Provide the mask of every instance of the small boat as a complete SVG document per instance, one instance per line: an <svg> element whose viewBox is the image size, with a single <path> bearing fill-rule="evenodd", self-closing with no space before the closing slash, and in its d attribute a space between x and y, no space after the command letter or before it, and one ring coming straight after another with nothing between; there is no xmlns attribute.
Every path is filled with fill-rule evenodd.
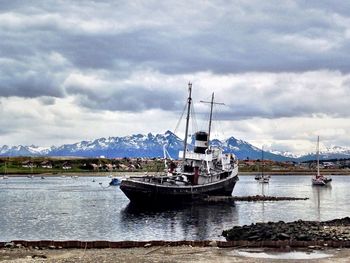
<svg viewBox="0 0 350 263"><path fill-rule="evenodd" d="M108 184L112 186L117 186L121 184L121 180L117 178L112 178L111 182Z"/></svg>
<svg viewBox="0 0 350 263"><path fill-rule="evenodd" d="M6 175L7 173L7 163L5 160L4 167L4 175L0 178L3 179L8 179L8 176Z"/></svg>
<svg viewBox="0 0 350 263"><path fill-rule="evenodd" d="M317 171L316 175L312 178L312 185L317 186L327 186L332 180L332 178L328 177L325 176L320 174L319 161L319 137L318 135L317 144Z"/></svg>
<svg viewBox="0 0 350 263"><path fill-rule="evenodd" d="M264 176L259 179L259 183L269 183L269 177L266 177Z"/></svg>
<svg viewBox="0 0 350 263"><path fill-rule="evenodd" d="M187 142L188 136L188 130L190 117L192 100L191 96L192 84L189 82L189 96L187 100L187 109L186 126L184 140L184 149L178 153L181 160L177 164L170 158L165 158L165 171L160 175L147 175L139 177L132 177L122 180L120 188L133 204L142 204L142 206L161 206L176 205L193 202L207 196L219 195L222 196L231 196L235 185L238 180L238 162L236 157L232 154L224 153L220 147L212 146L209 145L211 128L213 105L218 103L214 103L214 94L213 92L211 102L205 102L211 104L208 132L204 131L198 131L194 134L195 139L195 143L193 151L189 151ZM165 150L163 155L167 156Z"/></svg>
<svg viewBox="0 0 350 263"><path fill-rule="evenodd" d="M269 183L270 176L269 175L265 175L264 172L264 155L263 146L262 148L262 159L261 164L262 162L261 167L261 174L259 175L258 182L261 183ZM257 177L256 175L255 179Z"/></svg>

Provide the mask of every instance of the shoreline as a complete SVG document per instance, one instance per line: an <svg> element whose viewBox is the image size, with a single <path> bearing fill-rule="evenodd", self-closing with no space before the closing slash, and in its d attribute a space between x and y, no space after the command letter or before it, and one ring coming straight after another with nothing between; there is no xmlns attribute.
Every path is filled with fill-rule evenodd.
<svg viewBox="0 0 350 263"><path fill-rule="evenodd" d="M80 244L83 246L76 248L69 248L46 246L27 247L17 243L12 247L0 248L0 262L62 262L103 262L107 263L114 262L123 262L127 263L142 262L148 263L155 262L197 262L210 263L223 262L268 263L272 262L284 263L287 259L293 262L315 262L319 263L330 262L347 262L350 257L350 248L342 246L329 247L305 246L290 246L284 242L274 245L249 247L246 242L239 246L223 246L224 243L213 241L175 241L171 242L161 241L152 241L137 244L140 246L114 247L105 247L101 246L93 248L89 247L85 241ZM103 241L95 241L95 244L102 244Z"/></svg>
<svg viewBox="0 0 350 263"><path fill-rule="evenodd" d="M350 249L346 248L339 249L330 248L320 251L310 248L279 248L271 249L267 248L261 249L237 248L219 248L215 246L209 247L177 246L158 246L154 247L145 247L121 249L87 249L83 248L79 249L36 249L23 247L11 249L6 248L0 249L0 262L21 262L25 263L36 262L89 262L103 262L107 263L118 262L130 263L141 262L145 263L162 262L184 263L191 262L213 263L222 262L266 263L275 262L279 263L290 262L313 262L317 263L334 262L334 263L347 262L350 256Z"/></svg>
<svg viewBox="0 0 350 263"><path fill-rule="evenodd" d="M8 242L2 241L0 243L0 249L21 247L43 249L47 248L50 249L105 249L109 248L114 249L140 248L145 247L162 247L166 246L173 247L187 246L196 247L207 247L230 248L239 247L262 248L260 247L269 248L277 248L288 247L303 248L312 246L321 247L337 248L341 247L346 248L350 248L350 241L346 240L306 240L302 241L298 240L273 240L269 239L256 241L258 240L238 239L240 240L219 241L221 240L181 240L175 241L157 240L135 241L127 240L129 241L119 241L97 240L93 241L73 240L66 240L62 241L54 240L13 240Z"/></svg>
<svg viewBox="0 0 350 263"><path fill-rule="evenodd" d="M105 177L110 176L114 177L133 176L143 176L147 172L121 172L73 172L51 173L24 174L0 174L0 177L4 176L11 177L27 177L32 175L35 177L60 177L64 176L68 177L72 176L87 177ZM316 173L313 171L275 171L273 172L267 172L265 173L274 176L311 176ZM330 176L346 176L350 175L350 170L331 170L329 171L321 171L322 174ZM256 172L239 172L237 176L253 176L261 174ZM149 172L148 175L156 175L160 173L154 172Z"/></svg>

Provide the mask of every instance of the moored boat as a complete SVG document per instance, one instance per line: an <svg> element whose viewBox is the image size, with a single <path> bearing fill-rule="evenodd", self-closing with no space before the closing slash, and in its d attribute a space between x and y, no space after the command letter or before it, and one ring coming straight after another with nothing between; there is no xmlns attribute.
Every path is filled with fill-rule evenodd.
<svg viewBox="0 0 350 263"><path fill-rule="evenodd" d="M265 176L263 176L259 179L259 183L269 183L269 177Z"/></svg>
<svg viewBox="0 0 350 263"><path fill-rule="evenodd" d="M121 180L118 178L114 178L116 177L112 178L111 182L108 184L111 186L117 186L121 184Z"/></svg>
<svg viewBox="0 0 350 263"><path fill-rule="evenodd" d="M316 175L312 178L312 185L317 186L325 186L329 185L332 180L332 178L324 176L325 175L320 174L319 159L319 137L318 135L317 144L317 171Z"/></svg>
<svg viewBox="0 0 350 263"><path fill-rule="evenodd" d="M262 146L262 152L261 169L261 174L256 176L255 175L255 180L258 180L259 183L269 183L270 175L268 175L264 174L264 164L265 166L264 159L264 151Z"/></svg>
<svg viewBox="0 0 350 263"><path fill-rule="evenodd" d="M178 204L186 202L191 202L204 197L213 195L230 196L238 179L238 162L236 158L233 154L224 154L221 148L209 146L211 125L211 120L214 101L214 94L212 95L210 116L208 132L198 131L195 135L195 145L193 151L189 151L187 145L188 130L192 100L191 93L192 86L189 82L189 96L187 100L187 111L186 126L184 144L184 150L179 152L179 157L183 159L177 167L173 161L168 162L166 165L167 170L160 176L153 176L149 175L138 177L131 177L121 181L120 188L133 204L160 205Z"/></svg>

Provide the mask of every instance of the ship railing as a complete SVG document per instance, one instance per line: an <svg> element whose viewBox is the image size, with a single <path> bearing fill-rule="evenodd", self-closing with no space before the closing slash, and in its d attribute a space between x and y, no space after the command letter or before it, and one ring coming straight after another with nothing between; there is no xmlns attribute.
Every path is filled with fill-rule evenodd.
<svg viewBox="0 0 350 263"><path fill-rule="evenodd" d="M209 153L210 154L205 154L189 152L186 152L185 157L185 159L197 160L202 161L202 160L204 161L211 162L213 159L213 154ZM182 157L183 155L183 151L180 151L179 153L179 157Z"/></svg>

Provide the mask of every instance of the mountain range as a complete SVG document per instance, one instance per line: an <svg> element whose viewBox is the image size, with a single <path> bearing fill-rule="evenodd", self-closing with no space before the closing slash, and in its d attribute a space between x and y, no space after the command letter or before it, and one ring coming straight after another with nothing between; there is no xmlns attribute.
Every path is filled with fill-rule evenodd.
<svg viewBox="0 0 350 263"><path fill-rule="evenodd" d="M66 156L89 157L95 157L104 156L108 158L125 157L164 157L163 150L165 144L167 151L173 159L178 158L179 151L183 149L183 140L170 131L168 131L163 134L158 134L154 135L150 133L146 135L138 134L122 137L117 137L101 138L90 141L83 141L72 144L65 144L60 146L42 147L32 145L28 146L24 146L20 145L11 147L6 145L0 147L0 156ZM261 159L262 153L260 149L245 141L231 137L225 140L212 139L211 144L219 146L223 148L226 153L233 153L240 159ZM313 160L317 157L314 152L303 156L296 156L290 153L284 152L270 152L266 151L263 158L278 161L302 161ZM320 159L331 159L350 158L350 148L340 147L339 146L330 148L320 153ZM194 145L194 137L192 136L191 145Z"/></svg>

